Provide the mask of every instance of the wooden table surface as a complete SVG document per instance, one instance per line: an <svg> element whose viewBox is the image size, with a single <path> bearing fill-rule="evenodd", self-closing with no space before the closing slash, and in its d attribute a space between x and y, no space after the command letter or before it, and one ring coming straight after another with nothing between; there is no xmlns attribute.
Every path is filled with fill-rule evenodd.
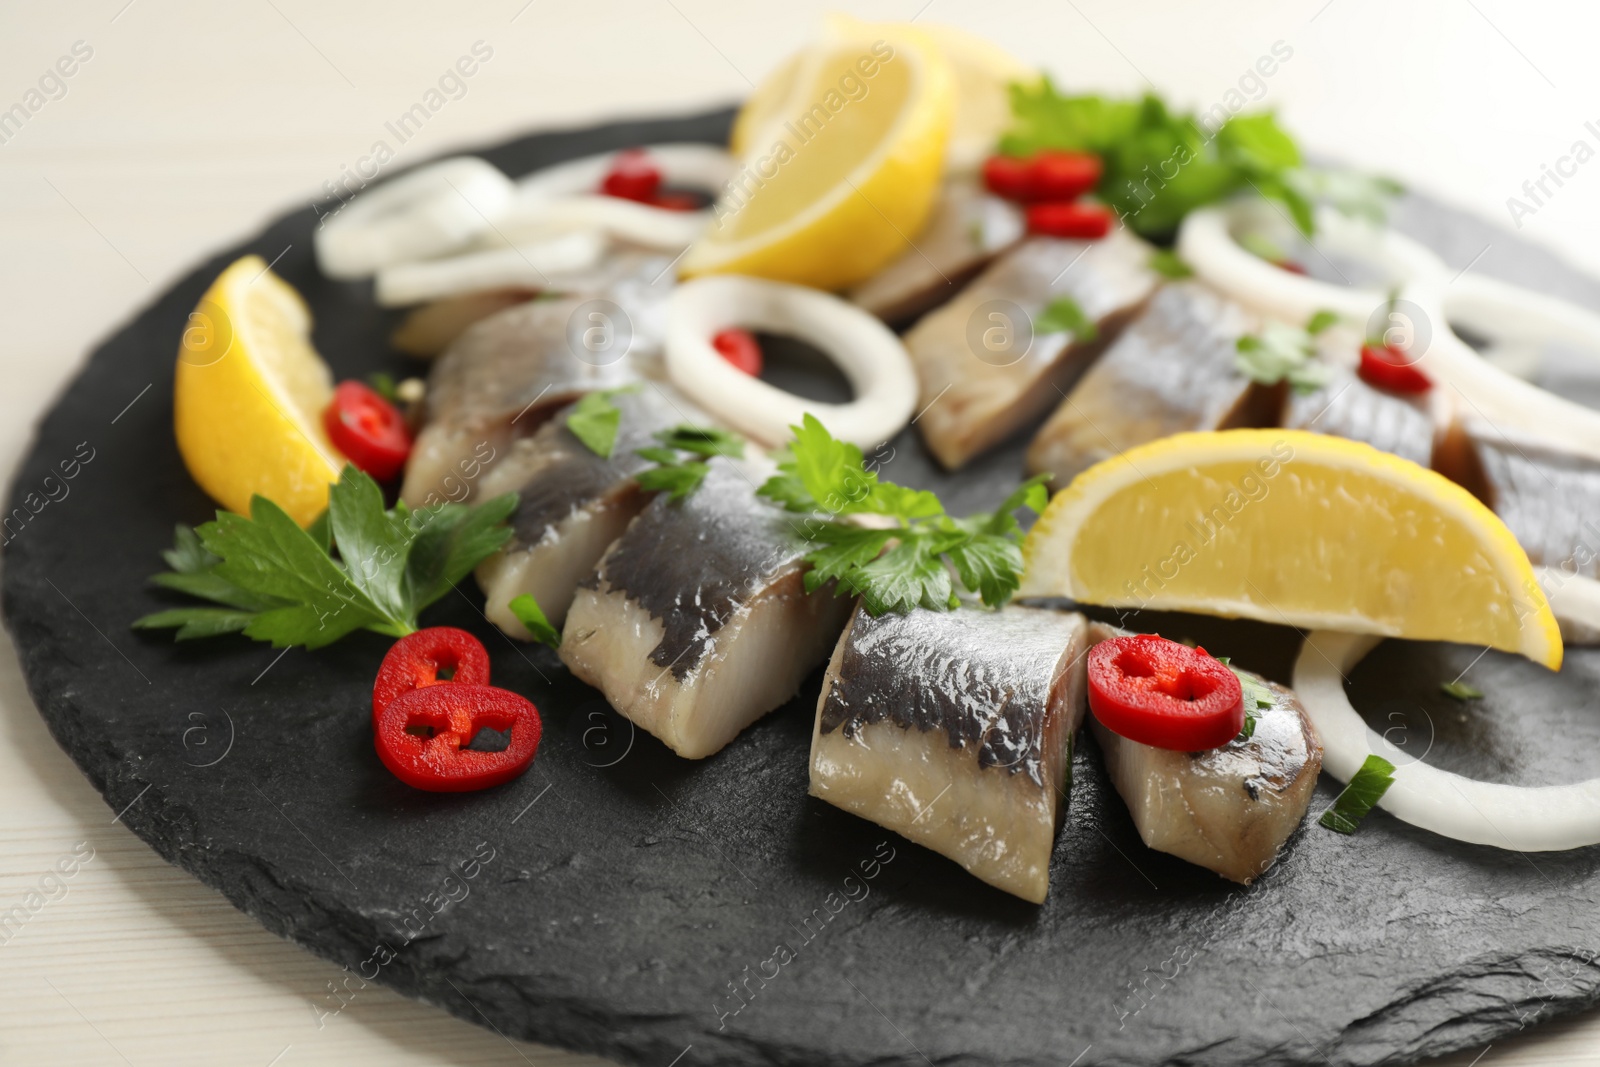
<svg viewBox="0 0 1600 1067"><path fill-rule="evenodd" d="M1255 0L1225 5L1109 0L904 0L862 5L756 4L734 0L488 0L367 4L277 0L88 0L60 5L7 0L0 4L0 112L22 102L33 112L19 130L0 129L0 295L8 336L0 351L0 466L13 470L37 420L92 346L200 258L281 211L310 201L478 41L493 55L399 152L399 163L533 128L705 107L734 101L818 26L824 6L849 6L864 18L941 20L985 34L1073 88L1135 93L1151 83L1182 102L1207 108L1237 90L1279 110L1311 151L1389 173L1511 227L1509 203L1580 140L1598 146L1600 70L1591 59L1597 16L1591 6L1463 0L1400 4L1378 0ZM0 946L0 1063L36 1065L340 1064L565 1065L600 1062L511 1041L374 986L320 1025L317 1009L338 969L272 936L131 836L48 736L28 697L7 639L0 643L0 911L20 902L65 855L93 856ZM1600 273L1600 164L1587 164L1521 215L1521 233ZM1452 1058L1450 1064L1600 1064L1600 1017L1592 1013ZM1280 41L1293 55L1258 85L1248 71Z"/></svg>

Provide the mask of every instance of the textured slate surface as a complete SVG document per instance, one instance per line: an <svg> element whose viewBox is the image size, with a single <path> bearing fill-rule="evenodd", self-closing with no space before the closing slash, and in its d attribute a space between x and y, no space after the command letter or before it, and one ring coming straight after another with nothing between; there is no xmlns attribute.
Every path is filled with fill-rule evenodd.
<svg viewBox="0 0 1600 1067"><path fill-rule="evenodd" d="M272 651L237 638L181 648L126 626L163 601L143 585L176 521L201 522L211 508L183 471L169 433L172 358L186 315L216 271L244 249L259 252L306 294L317 314L316 342L342 376L406 366L382 345L392 317L372 307L367 285L325 282L311 265L309 209L203 265L103 345L45 421L13 488L12 507L56 496L13 535L5 554L4 606L34 697L61 745L136 833L276 932L366 976L505 1032L641 1064L694 1063L1185 1064L1396 1063L1486 1042L1544 1018L1595 1003L1600 978L1600 849L1533 857L1445 842L1376 813L1356 837L1303 829L1279 865L1248 891L1142 846L1086 741L1074 760L1075 784L1045 906L1028 906L975 882L946 861L806 796L806 751L817 682L714 759L688 764L630 728L544 651L510 645L481 620L475 593L448 599L427 620L472 628L492 649L495 681L531 695L546 717L545 741L533 771L502 790L453 798L412 793L385 773L371 751L366 700L386 642L365 634L318 653ZM1464 707L1433 696L1438 680L1469 661L1471 650L1440 648L1414 656L1380 650L1354 680L1380 729L1403 719L1407 744L1433 743L1435 760L1513 782L1568 781L1597 774L1596 654L1575 654L1559 683L1495 655L1472 669L1490 699ZM1595 285L1479 223L1414 203L1403 220L1464 264L1490 243L1479 265L1600 305ZM511 172L613 145L722 136L728 115L530 137L484 153ZM982 460L957 481L936 477L915 439L895 441L889 475L946 489L960 508L995 503L1021 467L1017 447ZM1167 618L1161 626L1282 679L1295 635L1257 625ZM77 452L81 463L70 482L44 480ZM1324 777L1318 809L1336 793Z"/></svg>

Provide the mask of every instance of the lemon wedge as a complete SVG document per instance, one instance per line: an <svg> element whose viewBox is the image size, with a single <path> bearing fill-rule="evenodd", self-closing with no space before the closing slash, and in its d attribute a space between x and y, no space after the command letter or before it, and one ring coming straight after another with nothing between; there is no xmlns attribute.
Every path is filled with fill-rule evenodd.
<svg viewBox="0 0 1600 1067"><path fill-rule="evenodd" d="M925 222L938 188L955 102L952 72L927 35L912 27L840 24L819 44L799 57L785 87L772 88L762 105L772 117L746 119L741 165L714 208L714 225L683 259L682 274L741 273L834 290L864 279L903 251Z"/></svg>
<svg viewBox="0 0 1600 1067"><path fill-rule="evenodd" d="M1089 604L1185 611L1349 632L1482 645L1522 655L1557 670L1564 651L1556 622L1525 553L1506 526L1470 493L1434 472L1354 441L1304 431L1237 430L1174 435L1133 449L1086 470L1053 498L1025 540L1022 595L1064 595Z"/></svg>
<svg viewBox="0 0 1600 1067"><path fill-rule="evenodd" d="M956 98L945 156L946 171L964 173L975 171L995 151L999 138L1012 121L1009 87L1013 82L1033 82L1040 74L991 42L954 27L938 24L919 24L946 61L954 78ZM730 136L730 150L740 157L756 146L768 147L776 134L767 131L781 125L784 109L794 89L796 78L807 58L807 49L790 56L760 83L737 114ZM830 18L829 27L859 27L861 23L836 15ZM898 32L911 24L890 24Z"/></svg>
<svg viewBox="0 0 1600 1067"><path fill-rule="evenodd" d="M311 315L297 292L269 270L260 256L241 257L222 272L190 315L180 345L174 386L174 426L180 452L192 477L219 505L246 514L253 494L272 499L302 526L311 523L326 506L329 484L337 480L344 461L324 432L320 415L333 399L332 373L310 344Z"/></svg>

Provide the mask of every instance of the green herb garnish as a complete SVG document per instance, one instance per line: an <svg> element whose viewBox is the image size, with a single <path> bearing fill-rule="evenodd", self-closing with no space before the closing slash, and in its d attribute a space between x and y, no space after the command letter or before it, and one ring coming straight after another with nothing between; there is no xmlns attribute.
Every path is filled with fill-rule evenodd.
<svg viewBox="0 0 1600 1067"><path fill-rule="evenodd" d="M1331 375L1330 367L1315 358L1314 336L1332 324L1325 317L1327 312L1318 312L1304 329L1280 323L1267 323L1259 336L1249 335L1239 338L1236 344L1235 368L1242 374L1263 385L1273 385L1286 380L1296 392L1305 393L1313 392L1327 383Z"/></svg>
<svg viewBox="0 0 1600 1067"><path fill-rule="evenodd" d="M446 594L482 560L502 547L511 534L503 524L517 504L513 493L471 507L449 503L411 510L401 503L385 511L381 488L369 477L349 465L330 489L328 512L308 529L301 529L278 505L258 495L252 499L250 517L219 511L216 520L193 530L179 525L173 549L162 555L172 570L152 577L154 584L221 605L217 607L181 607L144 616L132 624L139 629L176 628L178 641L236 632L283 647L318 648L361 628L399 638L418 629L419 611Z"/></svg>
<svg viewBox="0 0 1600 1067"><path fill-rule="evenodd" d="M1013 513L1024 506L1038 513L1048 501L1044 475L1021 484L995 512L958 519L950 517L935 494L882 481L865 467L859 447L834 439L815 417L807 413L801 426L792 427L794 439L778 470L757 492L795 512L827 515L806 531L819 546L805 557L812 566L805 579L807 592L835 580L837 595L860 595L869 613L908 612L918 607L944 611L958 605L955 581L993 608L1006 602L1019 586L1022 562L1020 548L1021 527ZM870 527L836 520L849 515L878 517L887 527Z"/></svg>
<svg viewBox="0 0 1600 1067"><path fill-rule="evenodd" d="M373 372L367 376L367 381L370 387L388 402L392 404L398 404L400 400L398 395L397 386L392 376L383 372Z"/></svg>
<svg viewBox="0 0 1600 1067"><path fill-rule="evenodd" d="M1361 822L1392 785L1395 767L1391 762L1376 755L1369 755L1329 809L1323 813L1319 821L1322 826L1346 834L1354 833Z"/></svg>
<svg viewBox="0 0 1600 1067"><path fill-rule="evenodd" d="M1253 735L1256 725L1255 711L1269 709L1276 704L1270 689L1250 674L1232 666L1228 657L1216 657L1219 661L1228 666L1240 681L1245 718L1244 724L1235 741L1248 741Z"/></svg>
<svg viewBox="0 0 1600 1067"><path fill-rule="evenodd" d="M1252 188L1282 203L1297 227L1309 235L1313 225L1312 203L1303 183L1289 177L1303 165L1299 149L1270 113L1234 115L1213 132L1204 131L1193 112L1174 112L1155 94L1139 100L1062 95L1046 77L1033 84L1019 83L1011 87L1013 124L999 144L1001 153L1025 157L1043 148L1089 151L1102 159L1105 171L1096 191L1136 232L1151 238L1171 235L1187 213Z"/></svg>
<svg viewBox="0 0 1600 1067"><path fill-rule="evenodd" d="M1170 280L1180 280L1193 276L1194 272L1174 251L1167 249L1156 249L1149 258L1148 265L1153 271Z"/></svg>
<svg viewBox="0 0 1600 1067"><path fill-rule="evenodd" d="M666 492L673 501L680 500L696 490L709 472L709 464L705 460L716 456L743 457L744 441L736 435L724 429L682 425L653 435L661 444L636 450L636 454L658 465L638 473L637 483L646 490Z"/></svg>
<svg viewBox="0 0 1600 1067"><path fill-rule="evenodd" d="M1305 326L1306 332L1313 337L1318 335L1334 325L1339 321L1339 315L1335 312L1325 309L1315 312Z"/></svg>
<svg viewBox="0 0 1600 1067"><path fill-rule="evenodd" d="M587 394L576 403L566 418L566 426L584 445L601 458L611 458L622 414L613 401L616 396L637 391L638 384Z"/></svg>
<svg viewBox="0 0 1600 1067"><path fill-rule="evenodd" d="M1091 342L1097 338L1098 330L1093 320L1089 318L1078 303L1071 296L1059 296L1052 299L1035 320L1034 327L1039 333L1070 332L1076 340Z"/></svg>
<svg viewBox="0 0 1600 1067"><path fill-rule="evenodd" d="M1469 684L1458 680L1446 683L1441 683L1441 691L1453 698L1462 702L1484 698L1484 692Z"/></svg>
<svg viewBox="0 0 1600 1067"><path fill-rule="evenodd" d="M517 596L508 603L508 607L516 618L530 633L534 640L551 648L559 648L561 641L561 633L552 626L533 595L525 593Z"/></svg>

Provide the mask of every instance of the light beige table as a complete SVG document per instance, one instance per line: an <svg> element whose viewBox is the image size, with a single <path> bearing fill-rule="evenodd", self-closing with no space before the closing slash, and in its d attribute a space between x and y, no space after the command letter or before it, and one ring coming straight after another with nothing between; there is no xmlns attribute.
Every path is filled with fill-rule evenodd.
<svg viewBox="0 0 1600 1067"><path fill-rule="evenodd" d="M305 203L358 157L476 41L494 55L401 152L399 162L536 127L710 106L736 99L817 26L823 5L806 0L764 5L741 0L493 0L489 2L345 4L322 0L93 0L55 5L9 0L0 5L0 111L19 101L62 56L93 51L0 149L0 296L6 339L0 347L0 466L14 469L36 420L91 346L198 259L285 208ZM7 907L77 845L94 853L66 890L0 947L0 1063L23 1065L345 1064L559 1065L593 1062L501 1038L373 986L319 1029L315 1009L337 969L271 936L132 837L49 738L29 701L8 643L0 658L0 902ZM1071 86L1133 93L1149 82L1201 108L1221 100L1278 40L1294 54L1260 89L1312 150L1390 172L1509 226L1507 200L1580 139L1600 143L1584 126L1600 93L1593 8L1477 0L1398 4L1381 0L1270 0L1222 5L1118 0L908 0L859 6L864 18L945 20L986 34ZM1523 233L1600 272L1600 162L1589 163L1523 220ZM1461 1064L1600 1064L1600 1019L1592 1016L1455 1058Z"/></svg>

